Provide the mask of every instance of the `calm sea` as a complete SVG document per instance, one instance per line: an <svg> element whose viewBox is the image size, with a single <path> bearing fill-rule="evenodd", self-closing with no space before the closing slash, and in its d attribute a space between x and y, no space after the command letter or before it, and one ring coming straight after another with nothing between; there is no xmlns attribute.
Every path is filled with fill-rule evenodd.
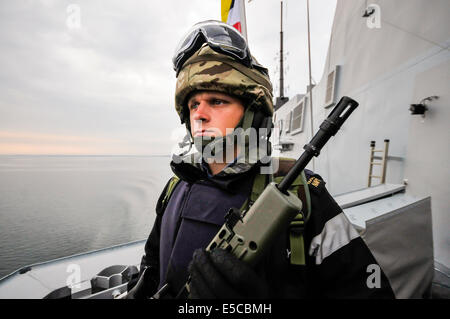
<svg viewBox="0 0 450 319"><path fill-rule="evenodd" d="M112 156L0 156L0 278L26 265L142 239L146 239L153 224L155 215L154 208L159 195L168 179L172 175L169 165L170 157Z"/></svg>

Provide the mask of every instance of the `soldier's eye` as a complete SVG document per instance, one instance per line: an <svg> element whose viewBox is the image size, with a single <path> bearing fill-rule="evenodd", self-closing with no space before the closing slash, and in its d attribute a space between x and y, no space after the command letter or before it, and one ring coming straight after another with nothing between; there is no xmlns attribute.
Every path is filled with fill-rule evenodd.
<svg viewBox="0 0 450 319"><path fill-rule="evenodd" d="M226 104L227 102L227 101L219 99L213 99L212 102L212 104L217 105Z"/></svg>
<svg viewBox="0 0 450 319"><path fill-rule="evenodd" d="M192 110L197 108L198 107L198 103L196 102L191 102L193 103L189 103L189 109Z"/></svg>

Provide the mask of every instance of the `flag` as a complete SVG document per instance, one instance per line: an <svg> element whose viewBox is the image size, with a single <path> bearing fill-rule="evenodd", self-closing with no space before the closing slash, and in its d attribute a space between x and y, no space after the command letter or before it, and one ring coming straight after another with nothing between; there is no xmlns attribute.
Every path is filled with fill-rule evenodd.
<svg viewBox="0 0 450 319"><path fill-rule="evenodd" d="M222 22L224 22L231 25L244 35L245 38L247 38L246 30L245 11L244 4L243 0L221 0L221 14Z"/></svg>

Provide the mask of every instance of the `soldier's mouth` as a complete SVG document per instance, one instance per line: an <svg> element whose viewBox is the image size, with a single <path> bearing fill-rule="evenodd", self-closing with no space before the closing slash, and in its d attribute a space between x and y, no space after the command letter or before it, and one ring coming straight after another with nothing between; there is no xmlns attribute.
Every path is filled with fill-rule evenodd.
<svg viewBox="0 0 450 319"><path fill-rule="evenodd" d="M207 130L198 130L194 131L194 137L199 136L215 136L215 131L210 129L205 129Z"/></svg>

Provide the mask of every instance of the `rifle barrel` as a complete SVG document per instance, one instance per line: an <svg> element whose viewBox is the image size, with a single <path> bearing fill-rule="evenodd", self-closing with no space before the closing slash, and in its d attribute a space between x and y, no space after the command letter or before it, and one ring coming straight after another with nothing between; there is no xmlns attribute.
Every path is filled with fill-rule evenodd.
<svg viewBox="0 0 450 319"><path fill-rule="evenodd" d="M290 186L306 167L312 158L319 155L322 148L328 141L333 136L336 134L342 125L359 104L354 100L346 96L344 96L334 108L327 118L321 124L318 132L314 136L309 143L304 146L304 151L292 168L281 181L278 187L281 192L286 193Z"/></svg>

